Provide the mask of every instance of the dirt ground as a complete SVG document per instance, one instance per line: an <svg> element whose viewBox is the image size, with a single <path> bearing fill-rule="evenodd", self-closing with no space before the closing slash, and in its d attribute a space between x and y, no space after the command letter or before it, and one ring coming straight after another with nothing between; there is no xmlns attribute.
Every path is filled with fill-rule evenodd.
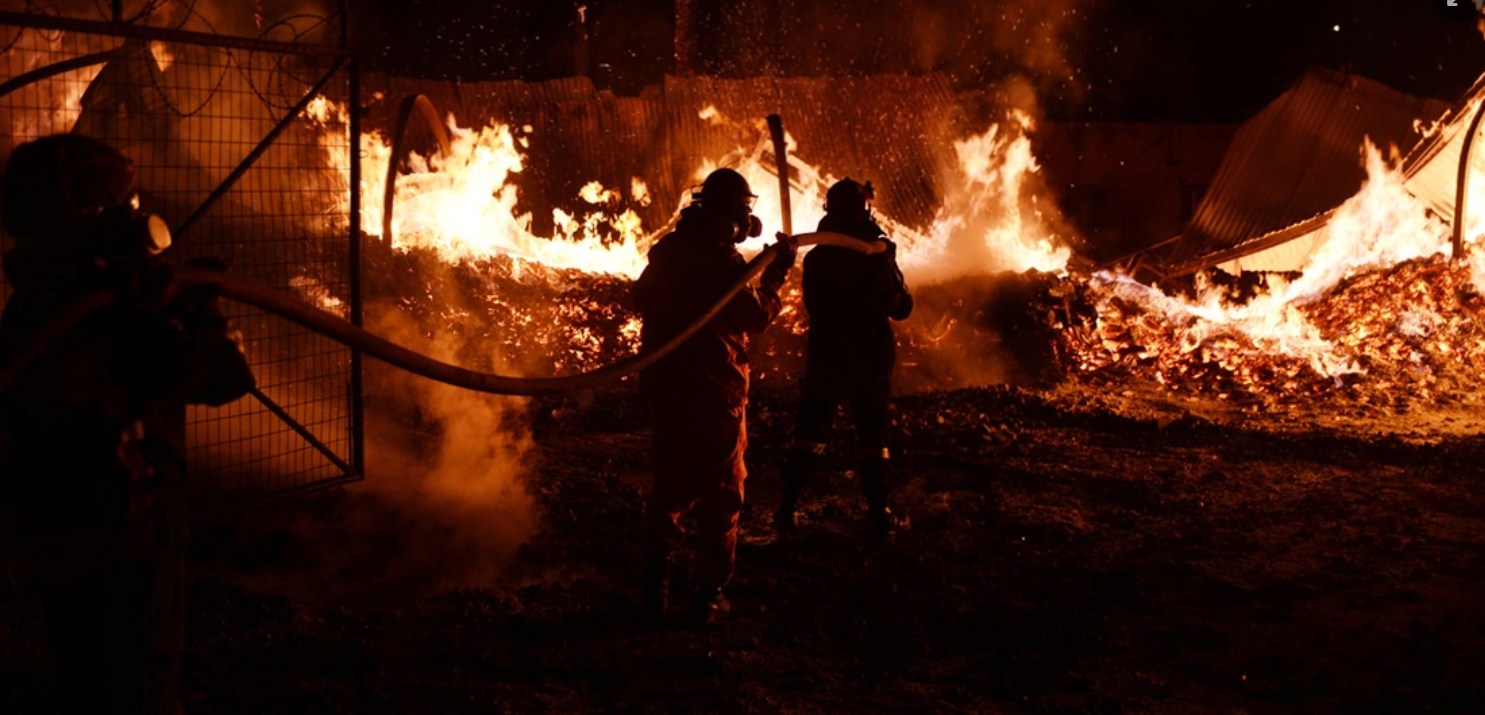
<svg viewBox="0 0 1485 715"><path fill-rule="evenodd" d="M860 497L844 459L809 493L799 535L780 539L770 527L793 394L760 394L752 407L749 492L730 622L711 630L646 630L635 619L638 526L647 483L644 420L634 395L623 392L533 406L538 448L530 483L543 509L542 525L499 580L481 586L434 592L410 584L359 584L342 570L338 590L314 581L312 564L332 546L286 527L365 498L353 488L200 527L193 562L185 706L198 713L546 712L787 713L1465 713L1485 710L1485 451L1476 408L1355 410L1326 402L1301 409L1174 397L1153 386L1122 389L1067 387L1041 392L1001 387L902 397L898 402L899 504L912 523L890 546L871 546L859 537ZM0 581L0 711L38 712L50 691L50 667L34 604ZM380 538L390 552L416 536L391 518ZM264 573L304 574L266 585ZM689 582L684 559L676 586Z"/></svg>

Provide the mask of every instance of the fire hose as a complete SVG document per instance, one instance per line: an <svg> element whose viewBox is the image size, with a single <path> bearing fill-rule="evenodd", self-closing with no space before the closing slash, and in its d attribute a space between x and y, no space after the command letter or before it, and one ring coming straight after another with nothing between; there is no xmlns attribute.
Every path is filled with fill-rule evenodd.
<svg viewBox="0 0 1485 715"><path fill-rule="evenodd" d="M610 365L577 375L543 378L524 378L481 372L442 362L390 341L275 288L225 272L186 266L175 271L174 280L181 289L205 286L218 286L223 296L268 311L403 370L455 386L486 393L533 396L592 389L631 374L650 365L680 346L724 309L733 296L740 292L775 259L777 248L771 245L751 260L736 280L704 311L668 340ZM0 369L0 394L6 391L49 348L91 314L116 301L119 296L111 289L102 289L85 295L55 320L14 359ZM884 243L869 243L843 234L820 232L797 236L799 246L832 245L875 254L886 248Z"/></svg>
<svg viewBox="0 0 1485 715"><path fill-rule="evenodd" d="M619 379L651 365L687 341L726 307L730 300L766 269L777 255L777 247L769 246L752 259L743 271L710 306L663 343L596 370L575 375L544 378L514 377L472 370L435 359L385 339L335 315L327 313L275 288L221 271L189 266L174 271L174 282L181 289L215 285L223 296L280 316L398 368L437 381L479 392L523 396L534 396L588 390ZM4 392L57 341L93 313L115 302L120 297L113 289L101 289L85 295L50 323L21 353L0 368L0 395ZM886 250L886 243L865 241L839 233L819 232L795 236L799 246L830 245L872 254ZM789 207L789 184L783 132L777 116L769 116L778 164L784 226L792 229ZM437 117L426 102L416 103L417 97L404 102L398 124L399 139L415 107L427 120ZM388 191L384 215L390 219L392 191Z"/></svg>

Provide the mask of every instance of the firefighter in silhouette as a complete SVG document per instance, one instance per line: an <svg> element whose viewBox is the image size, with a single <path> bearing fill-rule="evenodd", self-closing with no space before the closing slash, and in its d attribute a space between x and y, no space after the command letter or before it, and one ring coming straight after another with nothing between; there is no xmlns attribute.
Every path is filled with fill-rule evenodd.
<svg viewBox="0 0 1485 715"><path fill-rule="evenodd" d="M20 536L25 578L42 597L48 633L57 663L62 712L117 713L176 713L183 637L183 555L188 532L184 487L185 406L189 403L223 404L243 395L254 386L252 374L210 291L178 291L161 257L171 240L162 220L139 210L132 162L110 146L82 135L57 135L16 147L6 168L0 202L4 225L17 244L4 258L4 270L15 291L0 316L0 366L27 352L56 319L85 295L112 288L117 298L64 334L0 395L0 426L11 435L10 461L0 469L0 493Z"/></svg>
<svg viewBox="0 0 1485 715"><path fill-rule="evenodd" d="M645 531L645 613L656 620L667 613L668 559L685 534L680 521L694 509L697 522L696 546L700 592L694 615L708 623L730 609L722 590L733 574L739 515L744 497L746 432L745 411L749 381L746 335L763 331L781 310L779 290L796 258L794 239L779 233L780 253L762 275L758 286L740 291L713 320L676 350L641 372L639 384L652 409L654 490L647 509ZM642 342L646 348L665 342L711 304L741 275L746 264L734 245L761 233L761 225L750 209L754 197L745 178L729 168L711 173L681 215L674 232L662 238L649 252L647 268L633 286L632 301L643 319Z"/></svg>
<svg viewBox="0 0 1485 715"><path fill-rule="evenodd" d="M888 537L896 522L887 504L891 485L888 414L896 341L890 321L907 319L914 304L895 259L895 248L871 214L872 187L846 178L827 191L826 212L818 230L846 234L865 241L886 243L886 251L872 255L832 246L816 246L804 260L803 293L809 321L807 370L802 382L795 438L783 471L784 493L775 517L775 528L786 532L796 527L798 499L804 486L824 457L838 406L847 402L855 424L860 458L858 471L868 506L867 528L876 537Z"/></svg>

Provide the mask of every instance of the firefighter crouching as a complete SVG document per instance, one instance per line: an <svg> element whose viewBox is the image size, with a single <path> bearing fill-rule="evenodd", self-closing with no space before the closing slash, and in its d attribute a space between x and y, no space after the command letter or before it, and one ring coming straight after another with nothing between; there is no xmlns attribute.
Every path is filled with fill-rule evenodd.
<svg viewBox="0 0 1485 715"><path fill-rule="evenodd" d="M779 290L795 260L796 248L792 238L779 233L780 254L764 272L757 288L740 291L714 319L676 350L640 373L641 389L650 404L653 421L652 454L655 482L645 519L645 614L656 621L665 615L668 604L668 559L685 534L679 522L694 509L697 517L696 546L700 592L694 615L704 623L726 614L730 607L722 590L733 575L739 516L744 497L748 373L747 335L762 332L780 312ZM715 300L742 272L746 263L734 245L761 233L761 225L750 209L754 197L745 178L731 169L719 169L707 177L691 205L684 209L674 232L662 238L648 253L649 264L633 287L633 302L643 319L642 342L647 348L665 342Z"/></svg>
<svg viewBox="0 0 1485 715"><path fill-rule="evenodd" d="M0 423L10 436L9 460L0 471L0 496L19 534L26 590L39 593L56 662L62 712L121 713L177 713L183 633L183 558L188 532L184 477L185 405L221 405L245 395L255 384L237 339L216 307L212 290L177 291L161 258L171 241L163 220L140 211L132 162L112 147L81 135L56 135L16 147L6 168L0 210L16 247L4 256L4 270L15 291L0 317L0 366L16 358L81 296L112 287L118 298L66 333L0 396Z"/></svg>
<svg viewBox="0 0 1485 715"><path fill-rule="evenodd" d="M888 537L898 522L887 506L892 479L889 452L891 379L896 357L895 338L890 321L907 319L914 304L895 259L895 247L872 217L870 203L874 197L870 181L863 185L848 178L828 189L825 215L818 230L846 234L868 242L886 242L887 251L871 255L833 246L816 246L803 261L803 293L809 320L807 351L808 366L802 383L795 438L783 471L784 493L775 517L776 529L786 532L796 528L798 500L809 477L817 470L826 451L838 405L848 403L855 425L860 458L858 471L867 504L868 534L878 538Z"/></svg>

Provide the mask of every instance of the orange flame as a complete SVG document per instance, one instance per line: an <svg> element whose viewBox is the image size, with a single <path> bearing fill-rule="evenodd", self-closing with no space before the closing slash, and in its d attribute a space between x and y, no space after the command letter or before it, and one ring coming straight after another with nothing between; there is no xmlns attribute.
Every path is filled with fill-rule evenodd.
<svg viewBox="0 0 1485 715"><path fill-rule="evenodd" d="M524 145L507 126L493 122L477 130L460 127L451 114L448 120L453 145L450 157L411 155L410 172L398 178L391 243L395 248L432 248L451 263L502 256L547 267L636 277L646 264L642 251L663 227L646 227L618 190L590 181L577 196L591 208L577 215L554 209L555 236L535 236L530 214L517 214L518 193L510 178L522 170ZM1001 270L1063 271L1070 254L1025 189L1025 179L1038 170L1029 141L1030 119L1017 112L1009 122L955 145L963 177L931 226L921 232L878 213L878 221L901 246L899 259L911 280L940 280ZM742 173L759 196L753 211L764 221L764 237L747 241L739 249L750 255L771 242L781 214L777 175L772 168L771 145L760 125L757 142L700 165L690 178L697 183L715 169L726 165ZM823 217L825 192L836 180L795 155L795 138L788 136L794 226L805 232ZM370 131L362 135L363 183L363 230L379 237L382 221L380 201L391 151L385 137ZM324 125L331 112L343 117L343 107L317 99L308 112L312 121ZM653 200L643 179L632 177L628 201L643 208ZM731 122L712 106L699 115L715 124ZM336 157L328 163L332 166L347 166ZM326 152L345 153L327 143Z"/></svg>

